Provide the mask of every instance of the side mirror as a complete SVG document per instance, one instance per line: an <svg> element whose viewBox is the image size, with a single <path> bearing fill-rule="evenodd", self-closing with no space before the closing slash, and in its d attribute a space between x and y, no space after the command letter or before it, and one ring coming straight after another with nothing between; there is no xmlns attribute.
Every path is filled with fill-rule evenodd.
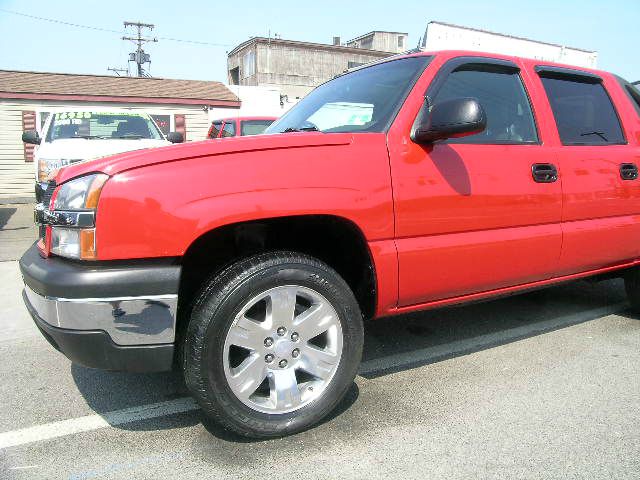
<svg viewBox="0 0 640 480"><path fill-rule="evenodd" d="M22 141L25 143L31 144L38 145L41 143L41 139L37 131L35 130L27 130L29 131L24 131L22 135Z"/></svg>
<svg viewBox="0 0 640 480"><path fill-rule="evenodd" d="M441 102L434 105L431 111L419 116L411 136L413 141L420 144L429 144L442 139L462 137L479 133L485 130L487 121L484 110L478 101L472 98L459 98Z"/></svg>
<svg viewBox="0 0 640 480"><path fill-rule="evenodd" d="M167 140L172 143L183 143L184 141L184 137L182 133L178 132L169 132L167 135Z"/></svg>

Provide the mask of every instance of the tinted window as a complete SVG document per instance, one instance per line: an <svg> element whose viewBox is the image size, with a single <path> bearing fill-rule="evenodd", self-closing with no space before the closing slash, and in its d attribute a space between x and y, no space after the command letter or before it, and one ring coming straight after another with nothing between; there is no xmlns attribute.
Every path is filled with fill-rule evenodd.
<svg viewBox="0 0 640 480"><path fill-rule="evenodd" d="M487 128L481 133L457 139L450 139L447 143L502 144L536 143L538 139L530 104L519 74L510 72L470 70L466 69L460 69L451 73L432 99L432 103L436 103L457 98L471 97L479 101L485 111L487 118Z"/></svg>
<svg viewBox="0 0 640 480"><path fill-rule="evenodd" d="M225 122L222 133L222 137L231 137L235 136L235 122L231 121L227 122L229 123Z"/></svg>
<svg viewBox="0 0 640 480"><path fill-rule="evenodd" d="M417 56L385 62L362 68L340 76L316 88L267 129L267 133L279 133L288 130L308 130L317 129L326 133L349 132L381 132L387 129L417 79L432 58L425 56ZM314 120L319 120L317 125Z"/></svg>
<svg viewBox="0 0 640 480"><path fill-rule="evenodd" d="M626 143L618 118L611 101L602 84L577 81L575 78L541 77L542 82L548 96L562 143L566 145L600 145Z"/></svg>
<svg viewBox="0 0 640 480"><path fill-rule="evenodd" d="M217 138L220 136L220 132L222 127L222 121L216 121L214 122L213 122L209 130L208 138Z"/></svg>
<svg viewBox="0 0 640 480"><path fill-rule="evenodd" d="M621 86L624 90L635 109L639 116L640 114L640 89L638 88L638 84L632 84L620 77L616 75L616 78Z"/></svg>
<svg viewBox="0 0 640 480"><path fill-rule="evenodd" d="M271 120L246 120L241 122L241 136L251 135L255 135L263 133L266 128L274 121Z"/></svg>
<svg viewBox="0 0 640 480"><path fill-rule="evenodd" d="M151 116L154 121L163 134L166 135L170 132L170 121L171 123L170 115L160 115L152 114Z"/></svg>
<svg viewBox="0 0 640 480"><path fill-rule="evenodd" d="M212 138L231 137L235 136L235 124L232 119L227 121L223 120L213 121L209 131L208 138Z"/></svg>

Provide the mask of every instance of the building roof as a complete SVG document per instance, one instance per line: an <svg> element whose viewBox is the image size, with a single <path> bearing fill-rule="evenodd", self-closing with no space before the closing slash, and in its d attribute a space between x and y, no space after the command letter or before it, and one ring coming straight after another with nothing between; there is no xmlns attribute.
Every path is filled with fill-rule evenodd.
<svg viewBox="0 0 640 480"><path fill-rule="evenodd" d="M362 39L368 37L377 33L382 33L399 35L403 35L408 36L408 33L404 32L399 32L383 31L375 30L377 31L372 31L365 34L361 35L346 42L348 44Z"/></svg>
<svg viewBox="0 0 640 480"><path fill-rule="evenodd" d="M352 53L364 55L369 55L382 58L390 55L389 52L359 48L355 48L341 45L334 45L300 41L261 37L253 37L248 40L240 44L228 53L229 57L235 54L248 46L257 43L265 43L289 46L294 46L303 48L329 50L348 53Z"/></svg>
<svg viewBox="0 0 640 480"><path fill-rule="evenodd" d="M53 99L57 100L147 103L194 104L224 106L239 106L239 99L223 83L213 81L185 80L154 78L120 77L101 75L83 75L60 73L0 70L0 98Z"/></svg>
<svg viewBox="0 0 640 480"><path fill-rule="evenodd" d="M457 28L469 31L473 31L488 34L514 39L527 41L550 46L568 48L572 50L588 53L597 53L596 51L586 50L573 47L563 46L563 45L540 41L518 36L509 35L491 31L470 27L463 26L444 22L436 21L430 21L427 25L427 30L423 38L423 47L425 45L428 29L428 25L433 24L441 25L448 27Z"/></svg>

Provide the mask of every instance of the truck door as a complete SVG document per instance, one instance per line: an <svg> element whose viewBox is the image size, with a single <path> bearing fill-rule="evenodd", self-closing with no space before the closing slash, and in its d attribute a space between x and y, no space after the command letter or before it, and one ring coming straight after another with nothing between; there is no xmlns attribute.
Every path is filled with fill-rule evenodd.
<svg viewBox="0 0 640 480"><path fill-rule="evenodd" d="M622 106L628 101L612 76L604 78L589 72L550 66L537 66L536 68L552 109L559 139L557 153L563 188L563 243L559 274L568 274L597 269L636 259L640 254L640 181L637 176L640 163L640 150L632 133L625 134L620 121L620 115L611 99L615 93L619 96L616 103Z"/></svg>
<svg viewBox="0 0 640 480"><path fill-rule="evenodd" d="M428 86L425 99L427 106L457 97L472 97L479 101L487 114L487 127L484 132L467 137L442 141L429 145L418 145L410 140L410 124L398 120L390 130L388 140L393 182L396 222L396 239L399 267L399 306L409 306L532 282L553 276L559 258L561 245L561 186L556 174L553 154L542 144L528 95L518 66L513 62L481 57L456 57L444 63Z"/></svg>

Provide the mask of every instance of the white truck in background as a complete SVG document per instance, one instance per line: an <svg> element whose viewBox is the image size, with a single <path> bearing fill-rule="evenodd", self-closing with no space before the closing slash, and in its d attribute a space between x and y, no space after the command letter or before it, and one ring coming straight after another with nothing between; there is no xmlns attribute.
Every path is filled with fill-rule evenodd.
<svg viewBox="0 0 640 480"><path fill-rule="evenodd" d="M534 40L441 22L431 21L427 25L421 44L421 50L426 51L451 50L464 50L488 52L529 58L566 64L587 68L597 68L597 52Z"/></svg>
<svg viewBox="0 0 640 480"><path fill-rule="evenodd" d="M74 109L54 110L48 117L40 133L34 130L24 132L22 136L23 142L36 145L34 156L36 191L36 198L42 193L38 190L46 190L46 182L59 169L70 164L128 151L164 146L184 141L181 133L170 132L166 137L148 113L123 109L94 109Z"/></svg>

